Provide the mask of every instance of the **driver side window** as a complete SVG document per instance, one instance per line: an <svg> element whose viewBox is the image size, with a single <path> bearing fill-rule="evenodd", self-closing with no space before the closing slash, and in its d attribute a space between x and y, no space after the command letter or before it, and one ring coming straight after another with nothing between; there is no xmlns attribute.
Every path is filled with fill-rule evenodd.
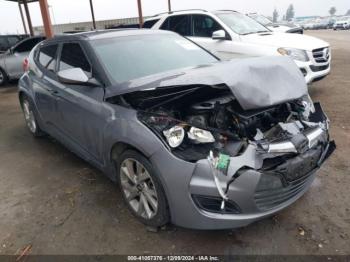
<svg viewBox="0 0 350 262"><path fill-rule="evenodd" d="M209 16L203 15L193 15L192 18L193 32L193 36L198 37L206 37L211 38L213 33L214 32L219 30L223 30L223 29L214 19Z"/></svg>
<svg viewBox="0 0 350 262"><path fill-rule="evenodd" d="M61 55L59 63L59 71L60 71L73 68L81 68L89 78L92 77L92 69L90 64L85 54L80 45L81 44L75 43L65 43L62 48Z"/></svg>

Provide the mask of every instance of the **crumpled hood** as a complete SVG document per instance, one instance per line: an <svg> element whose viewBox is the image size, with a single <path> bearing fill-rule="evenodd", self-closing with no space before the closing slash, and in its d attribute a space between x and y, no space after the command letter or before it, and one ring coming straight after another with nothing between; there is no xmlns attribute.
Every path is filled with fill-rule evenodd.
<svg viewBox="0 0 350 262"><path fill-rule="evenodd" d="M273 46L277 48L282 47L286 47L300 49L308 51L311 51L315 49L327 47L330 45L326 42L320 39L302 34L293 34L278 32L268 32L270 33L265 33L246 35L241 35L241 40L244 42L257 44L262 45Z"/></svg>
<svg viewBox="0 0 350 262"><path fill-rule="evenodd" d="M106 88L106 98L133 92L152 90L163 87L194 85L211 85L211 86L224 84L228 86L244 110L246 110L266 107L297 99L307 94L308 90L304 78L299 69L291 59L287 57L271 56L273 57L264 57L241 59L215 63L207 66L170 71L133 80L114 86Z"/></svg>

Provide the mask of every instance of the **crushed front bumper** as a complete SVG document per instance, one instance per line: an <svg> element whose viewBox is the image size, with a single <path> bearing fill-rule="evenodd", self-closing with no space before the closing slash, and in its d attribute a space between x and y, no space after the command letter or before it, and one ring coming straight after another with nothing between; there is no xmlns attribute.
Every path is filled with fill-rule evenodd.
<svg viewBox="0 0 350 262"><path fill-rule="evenodd" d="M259 151L257 146L250 144L241 155L230 158L227 174L220 175L219 180L215 182L210 161L203 159L193 163L181 160L168 153L162 152L153 155L151 159L162 176L162 180L167 196L170 208L172 222L177 225L190 228L201 229L221 229L241 227L271 215L290 205L299 198L307 191L315 177L315 173L326 159L332 154L335 148L335 143L329 140L327 128L323 133L318 135L317 144L312 136L307 137L307 147L296 145L297 152L291 153L283 161L279 161L279 155ZM328 120L320 106L316 106L316 112L313 117L319 119L328 129ZM227 197L224 210L222 206L223 198L219 191L218 186L225 192Z"/></svg>

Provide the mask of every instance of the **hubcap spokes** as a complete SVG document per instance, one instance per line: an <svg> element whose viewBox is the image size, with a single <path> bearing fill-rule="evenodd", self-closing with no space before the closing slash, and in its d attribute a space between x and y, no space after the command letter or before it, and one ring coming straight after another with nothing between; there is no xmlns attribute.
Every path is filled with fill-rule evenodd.
<svg viewBox="0 0 350 262"><path fill-rule="evenodd" d="M120 175L121 177L121 185L127 200L132 209L139 215L144 218L150 219L156 215L158 207L158 199L156 190L152 179L145 167L141 163L134 159L128 158L123 161L121 165Z"/></svg>
<svg viewBox="0 0 350 262"><path fill-rule="evenodd" d="M24 101L23 104L23 110L26 123L31 132L35 133L36 129L36 124L34 114L32 110L31 111L29 103L28 101Z"/></svg>

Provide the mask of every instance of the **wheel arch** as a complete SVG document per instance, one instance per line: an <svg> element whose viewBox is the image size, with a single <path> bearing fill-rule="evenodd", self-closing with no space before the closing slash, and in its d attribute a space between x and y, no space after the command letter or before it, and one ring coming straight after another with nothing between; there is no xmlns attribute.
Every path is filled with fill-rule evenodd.
<svg viewBox="0 0 350 262"><path fill-rule="evenodd" d="M134 146L129 143L128 143L121 141L116 141L111 148L109 157L112 164L115 168L115 173L113 179L113 181L117 177L119 170L117 170L116 166L117 162L118 164L119 158L122 154L124 152L128 150L133 150L141 154L147 158L148 158L146 154Z"/></svg>

